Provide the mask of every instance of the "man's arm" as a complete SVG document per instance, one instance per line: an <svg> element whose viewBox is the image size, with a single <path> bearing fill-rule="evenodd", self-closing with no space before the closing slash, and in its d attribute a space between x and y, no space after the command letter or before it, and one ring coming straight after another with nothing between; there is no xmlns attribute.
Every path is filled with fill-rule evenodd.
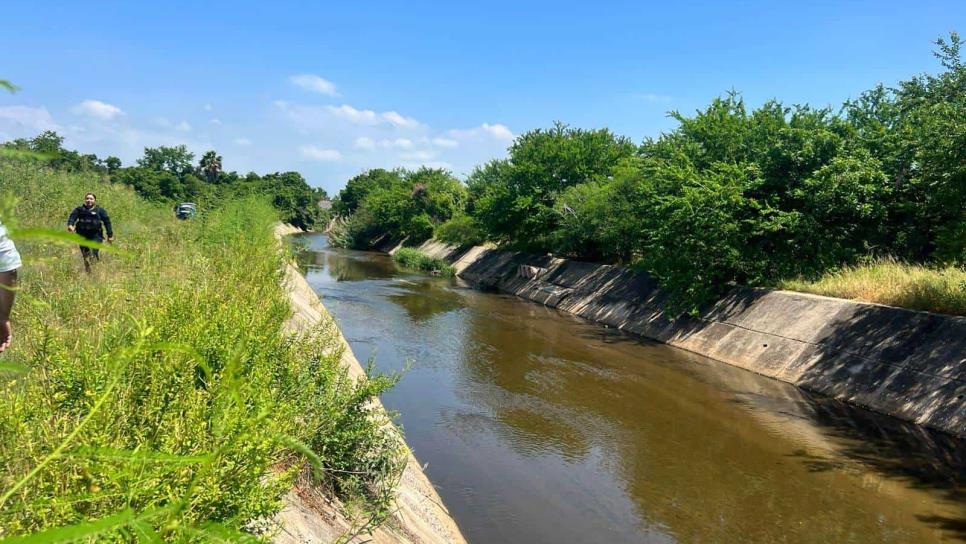
<svg viewBox="0 0 966 544"><path fill-rule="evenodd" d="M17 276L17 270L0 273L0 353L8 348L11 340L11 326L9 320L15 297L15 291Z"/></svg>
<svg viewBox="0 0 966 544"><path fill-rule="evenodd" d="M107 212L102 208L100 208L101 220L106 231L108 241L113 240L113 231L111 221Z"/></svg>
<svg viewBox="0 0 966 544"><path fill-rule="evenodd" d="M77 220L78 216L78 208L74 208L69 215L67 222L67 230L71 232L75 232L75 224Z"/></svg>

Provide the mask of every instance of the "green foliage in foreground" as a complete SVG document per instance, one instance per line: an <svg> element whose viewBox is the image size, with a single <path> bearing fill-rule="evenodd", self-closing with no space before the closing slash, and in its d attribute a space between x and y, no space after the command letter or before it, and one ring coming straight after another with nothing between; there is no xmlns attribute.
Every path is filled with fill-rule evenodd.
<svg viewBox="0 0 966 544"><path fill-rule="evenodd" d="M283 333L283 323L291 312L280 273L285 257L270 233L276 214L269 204L256 200L233 201L190 222L175 221L166 206L147 204L127 186L103 182L88 173L65 173L37 167L33 161L0 159L0 195L8 202L15 194L20 204L6 207L2 218L15 235L48 228L61 233L64 217L81 191L94 190L112 215L118 242L89 277L82 272L76 247L53 244L50 237L22 237L16 240L25 260L13 318L15 343L0 361L0 537L14 542L50 542L86 539L101 541L239 541L265 529L297 474L309 470L318 482L349 502L364 526L387 515L394 486L407 458L391 425L371 413L371 399L393 383L387 376L356 384L340 367L341 345L332 321L296 338Z"/></svg>
<svg viewBox="0 0 966 544"><path fill-rule="evenodd" d="M454 269L443 260L427 256L415 248L400 248L393 253L393 260L401 266L415 270L431 272L437 272L442 275L448 277L454 275Z"/></svg>

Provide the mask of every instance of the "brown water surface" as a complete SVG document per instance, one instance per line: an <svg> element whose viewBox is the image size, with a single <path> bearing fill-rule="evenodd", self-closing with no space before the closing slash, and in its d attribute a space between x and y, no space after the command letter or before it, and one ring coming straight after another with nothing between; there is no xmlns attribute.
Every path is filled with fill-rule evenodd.
<svg viewBox="0 0 966 544"><path fill-rule="evenodd" d="M454 279L436 278L399 270L385 255L328 248L324 235L306 236L310 250L301 257L308 279L338 322L360 361L373 357L379 370L392 371L411 365L398 385L383 397L384 405L398 412L407 440L470 542L585 543L694 542L831 543L966 541L966 450L964 441L805 393L795 387L670 347L641 340L512 296L477 291Z"/></svg>

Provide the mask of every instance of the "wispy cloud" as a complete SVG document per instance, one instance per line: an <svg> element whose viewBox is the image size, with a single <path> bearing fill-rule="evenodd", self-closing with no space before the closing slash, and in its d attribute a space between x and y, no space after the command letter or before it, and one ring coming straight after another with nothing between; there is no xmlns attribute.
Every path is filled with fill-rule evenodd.
<svg viewBox="0 0 966 544"><path fill-rule="evenodd" d="M311 92L334 97L338 96L335 84L319 76L310 74L301 74L290 77L290 82L294 85L304 90Z"/></svg>
<svg viewBox="0 0 966 544"><path fill-rule="evenodd" d="M354 148L361 150L372 150L376 148L376 143L372 139L368 137L363 136L357 138L354 143Z"/></svg>
<svg viewBox="0 0 966 544"><path fill-rule="evenodd" d="M400 128L416 128L421 126L420 122L413 118L404 116L395 111L390 111L379 113L372 110L364 109L358 109L346 104L339 106L326 106L327 111L334 116L348 121L354 124L373 126L383 124L388 124ZM283 103L282 108L289 104ZM275 105L279 105L277 101Z"/></svg>
<svg viewBox="0 0 966 544"><path fill-rule="evenodd" d="M103 120L111 120L125 114L122 110L116 106L98 100L88 99L74 106L71 111L76 114Z"/></svg>
<svg viewBox="0 0 966 544"><path fill-rule="evenodd" d="M433 145L444 148L455 148L459 146L459 142L455 140L446 138L437 137L432 140Z"/></svg>
<svg viewBox="0 0 966 544"><path fill-rule="evenodd" d="M502 124L494 124L484 123L478 127L467 129L454 129L447 132L451 137L457 140L464 139L476 139L482 137L508 142L513 140L515 136L507 126Z"/></svg>
<svg viewBox="0 0 966 544"><path fill-rule="evenodd" d="M409 128L415 128L420 126L420 123L416 120L409 117L405 117L394 111L381 113L381 118L398 127Z"/></svg>
<svg viewBox="0 0 966 544"><path fill-rule="evenodd" d="M45 130L58 130L58 126L54 121L48 110L44 107L16 106L0 107L0 130L11 133L13 137L32 136L37 132Z"/></svg>
<svg viewBox="0 0 966 544"><path fill-rule="evenodd" d="M322 162L330 162L339 161L342 157L341 153L337 150L321 148L313 145L304 145L299 148L300 154L305 158Z"/></svg>
<svg viewBox="0 0 966 544"><path fill-rule="evenodd" d="M159 117L155 119L155 123L159 126L163 128L175 130L181 132L191 132L193 127L188 122L183 120L177 123L173 123L168 119L164 117Z"/></svg>
<svg viewBox="0 0 966 544"><path fill-rule="evenodd" d="M247 147L252 145L252 141L250 139L242 137L241 137L234 139L234 143L239 146Z"/></svg>

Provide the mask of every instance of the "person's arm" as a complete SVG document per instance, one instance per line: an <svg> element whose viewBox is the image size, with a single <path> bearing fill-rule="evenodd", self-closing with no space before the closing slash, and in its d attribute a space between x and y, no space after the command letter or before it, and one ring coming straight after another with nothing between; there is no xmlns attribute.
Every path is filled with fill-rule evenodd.
<svg viewBox="0 0 966 544"><path fill-rule="evenodd" d="M8 348L11 340L11 325L9 320L15 297L15 291L17 276L17 270L0 273L0 353Z"/></svg>
<svg viewBox="0 0 966 544"><path fill-rule="evenodd" d="M101 220L106 231L108 241L113 240L113 231L111 221L107 212L102 208L100 208Z"/></svg>
<svg viewBox="0 0 966 544"><path fill-rule="evenodd" d="M69 215L67 222L67 230L70 232L75 232L75 224L77 220L78 216L78 208L74 208Z"/></svg>

